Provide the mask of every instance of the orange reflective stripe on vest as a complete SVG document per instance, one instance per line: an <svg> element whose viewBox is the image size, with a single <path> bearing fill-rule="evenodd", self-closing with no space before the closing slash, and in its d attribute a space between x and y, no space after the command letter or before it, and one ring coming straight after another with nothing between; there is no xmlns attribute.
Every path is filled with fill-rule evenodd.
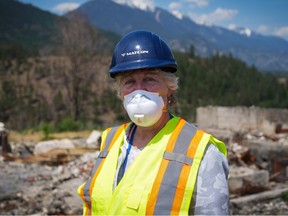
<svg viewBox="0 0 288 216"><path fill-rule="evenodd" d="M181 119L172 134L167 145L160 167L152 188L147 204L146 215L164 215L179 214L184 195L187 181L188 180L194 156L204 132L200 130L185 121L186 120Z"/></svg>
<svg viewBox="0 0 288 216"><path fill-rule="evenodd" d="M104 138L101 150L95 164L90 176L87 182L82 186L81 191L81 196L83 200L86 204L86 210L85 215L90 215L91 213L92 206L91 205L91 196L95 181L108 154L111 148L120 134L123 130L125 128L126 124L124 124L124 125L107 129L107 136Z"/></svg>

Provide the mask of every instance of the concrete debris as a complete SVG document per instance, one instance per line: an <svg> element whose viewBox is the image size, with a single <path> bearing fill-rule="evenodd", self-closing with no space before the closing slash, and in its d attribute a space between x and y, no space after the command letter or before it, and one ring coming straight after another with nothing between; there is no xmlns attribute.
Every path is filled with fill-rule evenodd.
<svg viewBox="0 0 288 216"><path fill-rule="evenodd" d="M72 142L71 140L67 139L63 139L61 140L56 140L42 141L36 144L34 151L34 155L38 155L49 152L50 151L54 149L70 149L75 147Z"/></svg>
<svg viewBox="0 0 288 216"><path fill-rule="evenodd" d="M11 143L12 153L3 153L0 157L0 214L13 215L77 215L82 214L82 201L77 194L77 187L87 180L97 158L99 153L99 149L100 133L92 132L90 136L86 139L74 139L52 140L38 143L28 142ZM211 128L206 129L206 131L213 133L217 138L226 142L228 150L228 157L230 166L229 185L231 200L231 215L235 215L244 214L248 215L267 214L287 214L288 210L288 193L286 190L288 186L288 133L278 133L267 135L261 131L245 133Z"/></svg>
<svg viewBox="0 0 288 216"><path fill-rule="evenodd" d="M280 124L284 128L288 129L288 109L261 108L252 106L250 107L246 107L240 106L232 107L210 106L205 107L198 107L196 116L197 118L197 125L201 128L215 128L225 130L230 130L236 132L248 133L249 132L256 132L260 131L268 135L272 135L275 134L275 130Z"/></svg>
<svg viewBox="0 0 288 216"><path fill-rule="evenodd" d="M282 124L277 124L275 130L275 131L277 134L282 133L288 133L288 126L287 125L283 126Z"/></svg>
<svg viewBox="0 0 288 216"><path fill-rule="evenodd" d="M82 156L63 164L58 164L57 166L38 163L31 163L8 161L6 160L6 156L0 156L0 210L1 214L14 215L78 215L82 214L82 201L77 194L77 189L89 176L95 161L98 156L98 151L94 151L93 153L82 153Z"/></svg>
<svg viewBox="0 0 288 216"><path fill-rule="evenodd" d="M287 215L288 209L288 192L284 191L281 195L277 192L280 184L284 188L288 188L288 109L265 109L254 107L214 107L210 106L197 108L197 125L226 143L228 148L228 157L230 166L229 185L231 200L231 215L263 215L276 215L280 214ZM251 196L247 202L241 201L241 204L235 201L247 196ZM273 198L266 194L274 194ZM257 199L259 195L262 199Z"/></svg>
<svg viewBox="0 0 288 216"><path fill-rule="evenodd" d="M239 167L232 165L231 164L230 168L229 183L229 190L231 194L236 194L241 195L246 194L250 194L258 192L267 190L269 185L269 172L265 170L258 170L257 168L249 167Z"/></svg>
<svg viewBox="0 0 288 216"><path fill-rule="evenodd" d="M95 146L95 144L98 148L101 143L101 135L102 133L98 131L94 130L87 139L86 142L89 145L87 146L92 146L90 145Z"/></svg>
<svg viewBox="0 0 288 216"><path fill-rule="evenodd" d="M236 198L233 198L230 200L231 204L231 210L230 215L287 215L288 209L287 199L288 195L288 189L287 184L273 190L262 192Z"/></svg>
<svg viewBox="0 0 288 216"><path fill-rule="evenodd" d="M245 196L237 198L231 199L230 201L231 203L239 205L242 204L249 202L261 201L262 200L272 199L276 197L280 197L283 194L288 193L288 187L286 187L284 188L276 189L272 191L267 191L250 195Z"/></svg>

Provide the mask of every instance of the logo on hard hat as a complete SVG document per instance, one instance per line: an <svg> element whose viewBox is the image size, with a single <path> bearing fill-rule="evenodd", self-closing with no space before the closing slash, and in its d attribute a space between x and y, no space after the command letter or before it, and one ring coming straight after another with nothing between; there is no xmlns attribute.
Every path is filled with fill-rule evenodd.
<svg viewBox="0 0 288 216"><path fill-rule="evenodd" d="M123 56L121 57L125 57L127 54L127 56L141 54L147 54L150 52L147 50L135 50L137 51L133 51L120 54Z"/></svg>

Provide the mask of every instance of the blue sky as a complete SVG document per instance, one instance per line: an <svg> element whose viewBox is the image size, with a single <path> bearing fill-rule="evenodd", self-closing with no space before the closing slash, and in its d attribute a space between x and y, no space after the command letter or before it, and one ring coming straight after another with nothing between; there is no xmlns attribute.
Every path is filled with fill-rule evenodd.
<svg viewBox="0 0 288 216"><path fill-rule="evenodd" d="M265 35L274 35L282 37L288 40L288 0L113 0L122 3L128 3L140 8L149 8L160 7L168 10L176 16L180 17L184 15L191 17L191 19L199 23L209 25L215 25L225 27L231 29L239 27L244 27ZM60 15L72 9L73 9L90 0L18 0L22 2L30 3L44 10Z"/></svg>

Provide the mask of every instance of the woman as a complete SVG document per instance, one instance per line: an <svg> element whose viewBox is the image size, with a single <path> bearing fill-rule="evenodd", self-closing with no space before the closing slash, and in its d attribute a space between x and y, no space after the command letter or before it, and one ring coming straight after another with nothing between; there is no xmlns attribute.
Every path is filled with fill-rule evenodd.
<svg viewBox="0 0 288 216"><path fill-rule="evenodd" d="M91 175L87 182L79 187L78 192L84 201L83 208L84 215L170 215L179 214L183 215L194 214L210 215L229 214L229 198L227 178L228 172L228 164L226 158L226 148L224 143L205 133L183 119L175 116L169 112L169 106L174 102L174 93L178 86L177 78L174 74L177 69L177 64L169 47L159 36L147 31L135 31L126 35L120 40L115 48L110 69L110 76L116 79L118 86L118 94L132 122L105 130L102 136L101 150Z"/></svg>

